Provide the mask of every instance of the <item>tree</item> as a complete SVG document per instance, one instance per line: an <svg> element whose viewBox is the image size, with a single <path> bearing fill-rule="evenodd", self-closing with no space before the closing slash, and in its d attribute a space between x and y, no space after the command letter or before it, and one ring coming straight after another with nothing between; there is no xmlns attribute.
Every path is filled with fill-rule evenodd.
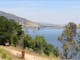
<svg viewBox="0 0 80 60"><path fill-rule="evenodd" d="M9 40L10 36L10 32L9 32L11 29L10 25L7 23L10 23L7 18L3 17L5 16L0 16L0 39L4 41L0 44L5 44L6 41Z"/></svg>
<svg viewBox="0 0 80 60"><path fill-rule="evenodd" d="M4 43L8 40L11 45L13 42L13 35L17 35L18 39L19 38L23 31L22 30L22 26L17 23L13 20L11 19L7 19L6 17L2 16L0 16L0 36L1 44L6 44Z"/></svg>
<svg viewBox="0 0 80 60"><path fill-rule="evenodd" d="M64 30L62 34L58 39L61 43L62 41L63 47L64 54L63 52L63 54L67 60L68 56L69 50L73 49L73 48L75 45L75 40L72 38L76 36L76 24L71 22L67 25L66 25ZM76 49L76 48L75 47L75 49ZM72 54L73 54L73 53L72 52Z"/></svg>
<svg viewBox="0 0 80 60"><path fill-rule="evenodd" d="M35 48L34 46L34 51L38 51L36 52L40 53L44 54L43 53L49 56L51 55L54 56L58 56L59 54L58 50L51 44L48 44L43 36L41 36L37 35L34 40Z"/></svg>
<svg viewBox="0 0 80 60"><path fill-rule="evenodd" d="M54 52L54 48L53 45L49 44L47 44L44 50L44 53L49 56L49 55L53 54L54 56L53 50Z"/></svg>
<svg viewBox="0 0 80 60"><path fill-rule="evenodd" d="M34 51L38 51L36 52L40 53L44 54L43 53L48 55L53 54L57 56L58 50L57 52L57 48L56 50L53 45L47 43L44 37L42 36L37 35L33 40L32 37L28 34L24 34L24 31L22 29L22 25L21 25L16 22L14 21L16 20L5 18L7 17L1 16L0 17L0 44L5 45L6 42L9 42L9 44L15 46L15 47L18 46L25 48L28 47L26 48L30 48Z"/></svg>
<svg viewBox="0 0 80 60"><path fill-rule="evenodd" d="M33 45L32 44L33 40L32 42L32 37L30 35L26 34L23 39L24 44L23 42L24 46L25 49L25 47L32 48Z"/></svg>
<svg viewBox="0 0 80 60"><path fill-rule="evenodd" d="M12 44L16 47L18 43L18 39L17 35L13 35L13 39Z"/></svg>
<svg viewBox="0 0 80 60"><path fill-rule="evenodd" d="M53 50L53 54L57 57L59 56L59 53L58 48L54 48Z"/></svg>
<svg viewBox="0 0 80 60"><path fill-rule="evenodd" d="M34 40L35 44L35 46L34 50L36 50L40 52L41 53L43 53L44 48L47 43L45 40L46 39L42 36L37 35Z"/></svg>
<svg viewBox="0 0 80 60"><path fill-rule="evenodd" d="M60 41L62 41L62 36L59 36L58 39Z"/></svg>

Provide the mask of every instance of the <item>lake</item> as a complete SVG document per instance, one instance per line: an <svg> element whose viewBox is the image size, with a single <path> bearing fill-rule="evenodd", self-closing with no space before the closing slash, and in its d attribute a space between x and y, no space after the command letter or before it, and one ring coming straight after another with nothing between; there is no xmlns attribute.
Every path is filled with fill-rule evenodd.
<svg viewBox="0 0 80 60"><path fill-rule="evenodd" d="M38 30L33 29L29 29L28 31L28 35L29 33L33 38L37 35L39 35L44 36L47 42L55 46L56 48L57 46L59 50L62 51L62 47L61 49L62 45L61 42L58 41L58 35L59 37L62 33L64 29L57 29L49 28L46 28ZM79 29L76 31L79 32Z"/></svg>

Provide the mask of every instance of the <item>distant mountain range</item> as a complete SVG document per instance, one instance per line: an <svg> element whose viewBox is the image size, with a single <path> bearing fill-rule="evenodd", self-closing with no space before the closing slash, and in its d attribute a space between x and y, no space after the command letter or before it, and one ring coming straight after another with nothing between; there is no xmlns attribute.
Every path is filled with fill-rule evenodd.
<svg viewBox="0 0 80 60"><path fill-rule="evenodd" d="M0 16L4 16L8 18L8 19L12 19L19 23L20 24L24 27L27 28L27 27L31 27L35 28L36 26L36 28L41 27L53 27L62 28L63 26L54 25L50 24L42 24L34 22L31 21L21 17L19 17L13 14L7 13L6 12L0 11Z"/></svg>

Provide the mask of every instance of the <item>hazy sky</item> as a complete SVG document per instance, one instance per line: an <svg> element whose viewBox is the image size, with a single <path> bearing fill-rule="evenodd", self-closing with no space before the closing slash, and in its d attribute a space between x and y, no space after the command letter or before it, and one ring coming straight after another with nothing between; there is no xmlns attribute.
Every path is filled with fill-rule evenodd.
<svg viewBox="0 0 80 60"><path fill-rule="evenodd" d="M3 11L8 12L14 14L18 16L20 16L33 21L45 23L58 24L65 24L69 22L71 22L80 23L80 0L0 0L0 10Z"/></svg>

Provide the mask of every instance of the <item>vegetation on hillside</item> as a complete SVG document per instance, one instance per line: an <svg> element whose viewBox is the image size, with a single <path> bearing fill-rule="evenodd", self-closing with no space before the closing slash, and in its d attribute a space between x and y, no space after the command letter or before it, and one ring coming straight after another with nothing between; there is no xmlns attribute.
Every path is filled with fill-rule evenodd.
<svg viewBox="0 0 80 60"><path fill-rule="evenodd" d="M9 42L9 44L15 46L15 47L18 46L25 48L27 47L27 48L31 49L36 52L38 53L45 54L49 56L50 55L58 56L59 54L58 49L56 48L52 45L47 43L44 37L42 36L37 36L33 39L29 34L24 34L24 32L22 30L22 26L18 24L18 23L11 19L7 19L6 17L2 16L0 16L0 43L1 45L5 45L5 43Z"/></svg>

